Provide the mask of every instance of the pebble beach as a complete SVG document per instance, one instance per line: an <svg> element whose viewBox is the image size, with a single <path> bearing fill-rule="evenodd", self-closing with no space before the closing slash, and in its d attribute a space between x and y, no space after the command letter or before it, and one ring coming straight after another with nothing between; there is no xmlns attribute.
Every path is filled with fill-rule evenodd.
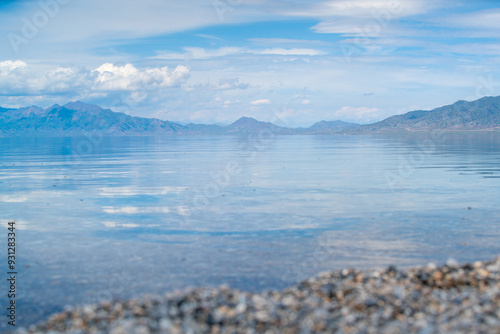
<svg viewBox="0 0 500 334"><path fill-rule="evenodd" d="M163 296L148 296L135 300L106 302L99 304L74 307L52 316L46 321L27 329L21 328L15 333L72 333L76 334L91 333L133 334L162 333L285 333L293 334L318 333L500 333L500 257L490 261L460 264L450 260L443 266L430 265L404 270L391 267L380 270L364 270L346 269L333 272L325 272L282 291L269 291L261 293L247 293L224 286L217 288L198 288L168 293Z"/></svg>

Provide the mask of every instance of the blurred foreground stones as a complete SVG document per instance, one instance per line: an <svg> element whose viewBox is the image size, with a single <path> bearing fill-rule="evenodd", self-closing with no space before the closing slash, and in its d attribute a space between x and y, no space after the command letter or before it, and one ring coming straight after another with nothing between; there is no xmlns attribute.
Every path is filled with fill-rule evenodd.
<svg viewBox="0 0 500 334"><path fill-rule="evenodd" d="M358 271L353 269L323 273L282 291L272 291L256 294L243 292L226 287L190 289L185 291L170 293L162 297L145 297L135 300L80 306L55 315L45 322L27 329L21 329L16 333L105 333L118 334L135 333L139 334L158 333L370 333L500 333L500 256L497 260L460 265L451 260L444 266L429 265L401 271L391 266L384 270Z"/></svg>

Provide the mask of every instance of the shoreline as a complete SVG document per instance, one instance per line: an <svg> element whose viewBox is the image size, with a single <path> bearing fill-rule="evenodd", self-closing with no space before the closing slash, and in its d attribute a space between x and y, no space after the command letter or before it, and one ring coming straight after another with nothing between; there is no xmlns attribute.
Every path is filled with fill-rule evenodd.
<svg viewBox="0 0 500 334"><path fill-rule="evenodd" d="M381 270L365 270L347 269L331 272L325 272L284 290L253 293L244 292L224 286L217 288L195 288L168 293L164 296L147 296L137 299L79 306L51 316L47 321L26 329L20 329L15 333L111 333L115 334L138 333L355 333L500 333L500 256L493 260L461 264L451 261L442 266L430 265L401 270L392 266Z"/></svg>

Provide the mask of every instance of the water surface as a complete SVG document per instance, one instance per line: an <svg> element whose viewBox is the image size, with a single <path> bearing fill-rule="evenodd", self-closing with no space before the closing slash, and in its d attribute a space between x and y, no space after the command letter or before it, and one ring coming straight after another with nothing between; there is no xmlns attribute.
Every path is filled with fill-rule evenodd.
<svg viewBox="0 0 500 334"><path fill-rule="evenodd" d="M0 222L5 227L9 220L16 220L19 274L18 321L25 326L67 305L94 302L107 299L136 297L146 293L160 293L189 286L228 284L249 291L283 288L318 272L346 267L373 268L394 264L402 267L433 262L441 263L452 257L460 262L487 259L500 254L499 206L500 202L500 136L493 134L447 134L384 137L378 136L274 136L260 140L250 137L196 137L56 138L0 138ZM0 240L2 263L6 263L6 234Z"/></svg>

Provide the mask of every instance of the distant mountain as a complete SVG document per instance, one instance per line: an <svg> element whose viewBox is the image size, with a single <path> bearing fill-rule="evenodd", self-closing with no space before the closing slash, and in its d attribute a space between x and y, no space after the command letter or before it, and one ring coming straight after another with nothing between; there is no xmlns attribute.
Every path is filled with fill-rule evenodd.
<svg viewBox="0 0 500 334"><path fill-rule="evenodd" d="M113 112L109 109L103 109L97 106L85 104L81 102L72 102L63 106L55 105L45 109L33 106L32 107L17 109L0 109L0 131L3 135L14 134L34 134L51 135L93 133L98 131L106 135L142 134L146 133L151 134L173 134L185 131L185 127L175 123L153 119L135 117L120 113Z"/></svg>
<svg viewBox="0 0 500 334"><path fill-rule="evenodd" d="M360 133L369 132L373 133L401 131L418 131L441 130L500 130L500 97L485 97L478 100L470 102L464 101L459 101L451 105L442 107L429 111L418 110L409 112L405 114L393 116L379 122L362 126L349 132L352 133Z"/></svg>
<svg viewBox="0 0 500 334"><path fill-rule="evenodd" d="M337 120L338 121L321 121L314 124L306 130L311 133L318 134L327 134L336 133L344 130L357 128L361 125L353 123L345 122Z"/></svg>
<svg viewBox="0 0 500 334"><path fill-rule="evenodd" d="M87 133L100 133L104 135L214 135L257 134L263 131L270 131L276 134L287 135L309 134L314 135L376 133L419 131L426 131L439 129L448 130L500 130L500 97L485 97L474 102L459 101L451 105L442 107L429 111L419 110L400 115L390 117L382 121L367 125L362 125L337 121L321 121L308 128L287 128L278 126L272 123L262 122L246 116L227 126L219 125L192 124L183 125L158 119L135 117L78 101L69 103L63 106L55 105L45 109L34 106L19 109L5 108L0 108L0 136L17 135L79 135Z"/></svg>
<svg viewBox="0 0 500 334"><path fill-rule="evenodd" d="M246 117L242 117L235 122L230 125L226 127L226 133L258 133L259 131L268 130L272 131L274 133L278 133L286 128L284 128L277 126L272 123L258 121L253 118Z"/></svg>
<svg viewBox="0 0 500 334"><path fill-rule="evenodd" d="M182 125L175 123L156 119L135 117L105 109L95 105L90 105L78 101L69 103L63 106L55 105L45 109L35 106L17 109L0 108L0 135L11 135L15 134L32 135L79 135L98 132L104 135L224 135L243 134L257 134L262 131L270 131L276 134L288 134L321 133L325 133L325 129L330 128L327 133L343 128L340 124L349 124L342 122L325 122L325 124L335 124L335 126L328 126L319 128L301 129L292 129L281 127L269 122L263 122L244 116L228 126L217 125L193 124Z"/></svg>

